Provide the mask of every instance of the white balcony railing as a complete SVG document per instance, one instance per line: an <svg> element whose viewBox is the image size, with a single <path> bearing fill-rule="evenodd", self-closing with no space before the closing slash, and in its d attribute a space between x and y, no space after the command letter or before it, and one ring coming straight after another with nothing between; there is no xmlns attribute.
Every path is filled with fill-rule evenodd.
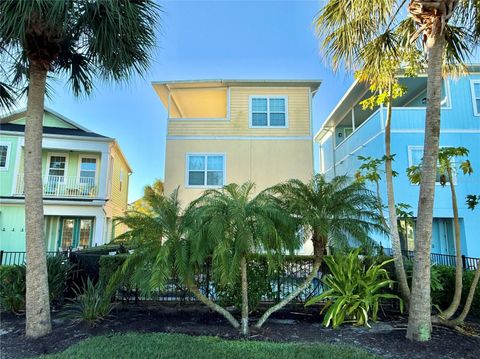
<svg viewBox="0 0 480 359"><path fill-rule="evenodd" d="M43 177L42 183L43 193L44 197L57 197L80 198L90 198L97 197L98 193L98 185L95 181L95 178L87 177L65 176L52 176L48 175ZM17 179L15 195L24 195L24 174L20 174Z"/></svg>

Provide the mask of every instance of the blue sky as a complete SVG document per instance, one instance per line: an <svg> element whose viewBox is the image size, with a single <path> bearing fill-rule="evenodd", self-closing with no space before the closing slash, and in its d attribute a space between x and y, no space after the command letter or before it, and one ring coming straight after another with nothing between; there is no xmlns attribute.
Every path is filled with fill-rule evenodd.
<svg viewBox="0 0 480 359"><path fill-rule="evenodd" d="M314 99L314 131L318 129L325 118L352 82L351 76L342 72L334 74L320 57L312 21L323 2L317 1L168 1L159 2L163 8L161 33L158 38L158 47L150 72L142 78L136 78L127 84L98 84L92 97L76 99L61 80L54 82L55 94L52 100L47 102L47 106L96 132L116 138L133 168L130 184L129 201L135 200L142 195L143 186L164 175L164 162L166 111L151 86L151 81L191 79L322 79L322 84Z"/></svg>

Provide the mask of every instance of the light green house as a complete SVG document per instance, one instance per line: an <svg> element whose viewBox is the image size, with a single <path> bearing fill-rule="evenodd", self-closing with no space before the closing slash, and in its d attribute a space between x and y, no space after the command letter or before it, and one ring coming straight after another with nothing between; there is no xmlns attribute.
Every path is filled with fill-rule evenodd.
<svg viewBox="0 0 480 359"><path fill-rule="evenodd" d="M44 117L42 165L45 223L45 237L48 252L71 248L82 248L108 243L120 229L114 228L113 218L123 213L127 209L128 191L128 182L131 169L117 142L111 138L100 135L89 130L50 109L46 109ZM0 250L7 252L25 252L24 169L23 165L25 110L8 115L0 119Z"/></svg>

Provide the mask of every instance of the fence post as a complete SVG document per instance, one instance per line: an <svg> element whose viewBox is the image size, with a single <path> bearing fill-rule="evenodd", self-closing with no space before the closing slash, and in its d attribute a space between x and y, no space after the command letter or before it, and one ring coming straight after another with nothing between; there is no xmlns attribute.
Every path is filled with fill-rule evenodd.
<svg viewBox="0 0 480 359"><path fill-rule="evenodd" d="M466 259L465 255L462 254L461 259L462 257L462 266L463 270L466 270L467 268Z"/></svg>
<svg viewBox="0 0 480 359"><path fill-rule="evenodd" d="M4 251L2 250L0 250L0 265L4 264L3 263L3 259Z"/></svg>

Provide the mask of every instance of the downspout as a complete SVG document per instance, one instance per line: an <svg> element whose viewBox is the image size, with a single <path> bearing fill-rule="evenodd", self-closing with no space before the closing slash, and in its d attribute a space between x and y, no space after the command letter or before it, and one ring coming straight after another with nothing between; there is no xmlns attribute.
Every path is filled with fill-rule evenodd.
<svg viewBox="0 0 480 359"><path fill-rule="evenodd" d="M309 94L310 92L309 100L310 120L310 135L312 143L312 149L311 147L312 155L312 168L313 172L309 175L314 175L315 173L315 144L313 132L313 98L318 90L319 89L317 89L313 91L309 88ZM320 157L319 160L320 162Z"/></svg>

